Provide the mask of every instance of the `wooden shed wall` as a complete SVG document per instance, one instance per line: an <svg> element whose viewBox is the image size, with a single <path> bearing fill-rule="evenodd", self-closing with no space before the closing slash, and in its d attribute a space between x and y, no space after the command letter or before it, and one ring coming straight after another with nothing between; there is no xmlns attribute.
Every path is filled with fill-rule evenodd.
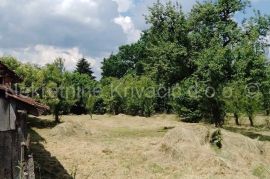
<svg viewBox="0 0 270 179"><path fill-rule="evenodd" d="M0 132L0 178L3 179L15 179L19 178L19 170L18 165L20 153L20 147L18 135L16 132L17 131L6 131L4 132Z"/></svg>
<svg viewBox="0 0 270 179"><path fill-rule="evenodd" d="M15 130L16 128L15 124L16 122L16 104L8 100L3 97L0 96L0 131L4 131Z"/></svg>
<svg viewBox="0 0 270 179"><path fill-rule="evenodd" d="M33 159L31 155L28 150L30 141L28 140L30 139L27 133L26 123L27 113L22 111L18 111L16 122L16 130L0 131L0 179L35 179L34 171L34 167Z"/></svg>

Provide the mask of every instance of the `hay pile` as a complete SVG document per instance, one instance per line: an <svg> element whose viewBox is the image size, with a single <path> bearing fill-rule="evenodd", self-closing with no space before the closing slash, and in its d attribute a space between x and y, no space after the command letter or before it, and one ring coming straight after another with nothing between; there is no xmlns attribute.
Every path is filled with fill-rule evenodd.
<svg viewBox="0 0 270 179"><path fill-rule="evenodd" d="M210 143L211 135L216 129L202 125L196 124L181 124L183 125L172 130L166 135L160 144L158 149L161 154L164 162L172 163L172 161L179 166L176 168L181 168L183 173L191 175L185 177L190 178L194 173L194 176L207 177L222 177L253 178L257 178L254 176L270 178L270 149L269 142L262 143L257 140L253 140L242 135L229 132L225 130L221 130L222 138L222 148L220 149L216 146Z"/></svg>
<svg viewBox="0 0 270 179"><path fill-rule="evenodd" d="M65 122L60 124L53 128L50 133L50 136L54 137L63 138L61 137L82 136L87 136L92 134L92 133L88 127L84 124L82 122L76 121L67 121Z"/></svg>

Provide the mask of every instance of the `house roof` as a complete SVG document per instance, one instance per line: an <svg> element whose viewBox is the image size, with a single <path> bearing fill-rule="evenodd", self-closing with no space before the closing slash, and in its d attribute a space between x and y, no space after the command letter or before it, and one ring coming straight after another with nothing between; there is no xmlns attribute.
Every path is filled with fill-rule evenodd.
<svg viewBox="0 0 270 179"><path fill-rule="evenodd" d="M19 83L23 81L23 79L19 76L12 70L7 67L1 60L0 62L0 75L4 75L2 74L1 73L5 73L6 76L10 76L12 80L13 83Z"/></svg>
<svg viewBox="0 0 270 179"><path fill-rule="evenodd" d="M30 114L35 115L33 116L38 116L44 113L44 112L49 110L49 107L38 102L33 99L26 96L16 94L12 89L5 87L7 86L0 85L0 93L4 94L5 96L5 98L10 99L16 103L19 109L25 110Z"/></svg>

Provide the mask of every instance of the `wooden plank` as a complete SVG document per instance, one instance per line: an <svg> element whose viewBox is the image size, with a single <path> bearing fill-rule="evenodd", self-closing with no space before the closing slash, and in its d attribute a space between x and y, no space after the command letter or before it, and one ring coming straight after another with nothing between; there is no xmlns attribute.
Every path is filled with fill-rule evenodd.
<svg viewBox="0 0 270 179"><path fill-rule="evenodd" d="M12 150L11 148L12 154L12 169L13 179L15 179L19 178L20 168L19 170L20 164L19 165L20 159L20 152L21 154L20 141L19 136L16 130L13 130L12 133Z"/></svg>
<svg viewBox="0 0 270 179"><path fill-rule="evenodd" d="M10 130L10 126L9 113L9 104L6 99L1 96L0 97L0 131L6 131Z"/></svg>
<svg viewBox="0 0 270 179"><path fill-rule="evenodd" d="M14 162L13 160L16 158L13 152L14 143L13 139L14 133L15 135L14 131L6 131L4 132L0 132L0 178L3 179L11 179L13 178Z"/></svg>
<svg viewBox="0 0 270 179"><path fill-rule="evenodd" d="M19 152L18 154L19 158L20 166L21 167L19 172L14 174L18 175L19 173L20 178L26 179L25 173L26 171L27 157L26 152L27 154L27 149L25 144L27 135L26 124L27 115L25 111L17 111L17 129L18 139L17 144L18 144L17 148Z"/></svg>
<svg viewBox="0 0 270 179"><path fill-rule="evenodd" d="M32 158L28 158L27 151L26 141L27 137L26 118L27 116L25 112L20 111L18 114L17 125L17 130L4 131L0 132L0 179L15 179L20 178L20 174L24 175L26 171L28 173L27 174L24 178L26 179L30 177L31 174L31 179L35 179L32 171L33 164L27 162Z"/></svg>
<svg viewBox="0 0 270 179"><path fill-rule="evenodd" d="M0 96L0 131L4 131L15 130L16 128L15 124L16 120L16 105L15 103L11 103L10 101L6 99L2 96Z"/></svg>

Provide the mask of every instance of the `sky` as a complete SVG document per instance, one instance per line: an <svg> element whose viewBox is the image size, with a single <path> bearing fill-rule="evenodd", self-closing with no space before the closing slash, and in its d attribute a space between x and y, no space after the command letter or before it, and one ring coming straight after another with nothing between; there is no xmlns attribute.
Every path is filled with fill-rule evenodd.
<svg viewBox="0 0 270 179"><path fill-rule="evenodd" d="M148 27L145 23L144 16L147 12L148 7L152 5L156 0L0 0L0 56L7 55L11 55L23 62L28 62L41 65L41 66L52 62L55 58L60 57L65 58L65 65L67 70L74 70L77 60L83 57L89 61L97 78L100 78L101 70L101 61L112 53L116 53L119 46L136 42L140 37L141 31ZM254 8L262 11L260 12L270 14L270 0L252 0L252 8L247 11L245 15L238 15L236 20L240 20L244 16L250 16ZM178 0L182 5L185 12L188 12L196 2L196 0ZM160 1L167 2L165 0Z"/></svg>

